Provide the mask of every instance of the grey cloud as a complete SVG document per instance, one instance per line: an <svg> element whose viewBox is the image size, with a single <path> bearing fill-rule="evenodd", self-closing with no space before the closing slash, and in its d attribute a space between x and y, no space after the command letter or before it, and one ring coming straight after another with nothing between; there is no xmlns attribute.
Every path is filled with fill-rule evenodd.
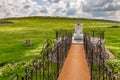
<svg viewBox="0 0 120 80"><path fill-rule="evenodd" d="M68 9L66 14L69 15L75 15L75 14L77 10L74 8L70 8Z"/></svg>
<svg viewBox="0 0 120 80"><path fill-rule="evenodd" d="M31 7L31 5L25 5L25 6L23 7L27 9Z"/></svg>
<svg viewBox="0 0 120 80"><path fill-rule="evenodd" d="M45 8L47 7L42 7L40 11L42 13L48 13L47 9Z"/></svg>
<svg viewBox="0 0 120 80"><path fill-rule="evenodd" d="M64 8L58 7L54 8L54 11L52 12L56 13L61 12L61 10Z"/></svg>
<svg viewBox="0 0 120 80"><path fill-rule="evenodd" d="M86 1L86 5L84 2L83 6L83 10L84 12L95 11L115 11L120 10L120 3L119 5L120 0L97 0L94 2L90 1L92 0L87 0L89 1Z"/></svg>
<svg viewBox="0 0 120 80"><path fill-rule="evenodd" d="M104 5L103 11L115 11L120 10L120 4L115 3L117 4L110 4L110 2L106 8Z"/></svg>
<svg viewBox="0 0 120 80"><path fill-rule="evenodd" d="M107 12L101 12L97 11L99 12L91 12L92 15L93 13L93 17L101 17L111 15L106 13Z"/></svg>
<svg viewBox="0 0 120 80"><path fill-rule="evenodd" d="M37 15L39 15L37 14L41 12L37 10L33 10L30 14L32 16Z"/></svg>
<svg viewBox="0 0 120 80"><path fill-rule="evenodd" d="M117 14L119 13L115 13L120 10L120 0L95 0L94 2L91 0L86 0L84 3L83 1L82 8L83 13L87 13L92 15L94 19L95 18L98 18L96 17L100 18L98 17L105 19L111 19L115 18L117 19L115 20L120 20L120 15ZM116 18L117 16L119 18Z"/></svg>
<svg viewBox="0 0 120 80"><path fill-rule="evenodd" d="M58 12L62 10L62 8L56 8L55 12Z"/></svg>
<svg viewBox="0 0 120 80"><path fill-rule="evenodd" d="M67 0L66 1L66 8L69 8L70 6L70 2Z"/></svg>
<svg viewBox="0 0 120 80"><path fill-rule="evenodd" d="M59 0L44 0L42 1L46 1L50 3L57 3L61 1Z"/></svg>

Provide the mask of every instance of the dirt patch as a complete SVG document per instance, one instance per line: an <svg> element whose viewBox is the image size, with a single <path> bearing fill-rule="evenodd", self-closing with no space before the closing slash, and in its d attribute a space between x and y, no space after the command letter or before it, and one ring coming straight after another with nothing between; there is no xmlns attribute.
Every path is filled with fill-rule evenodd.
<svg viewBox="0 0 120 80"><path fill-rule="evenodd" d="M2 62L4 63L0 63L0 67L1 67L7 64L9 62Z"/></svg>
<svg viewBox="0 0 120 80"><path fill-rule="evenodd" d="M0 22L0 24L12 24L14 22Z"/></svg>
<svg viewBox="0 0 120 80"><path fill-rule="evenodd" d="M110 26L112 27L108 27L111 28L120 28L120 26Z"/></svg>

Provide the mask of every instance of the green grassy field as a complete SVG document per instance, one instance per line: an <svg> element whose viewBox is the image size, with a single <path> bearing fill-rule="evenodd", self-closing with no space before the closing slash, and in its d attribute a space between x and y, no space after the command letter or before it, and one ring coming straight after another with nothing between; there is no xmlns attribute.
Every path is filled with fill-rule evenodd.
<svg viewBox="0 0 120 80"><path fill-rule="evenodd" d="M30 17L26 18L11 18L7 20L12 22L14 23L4 24L0 24L0 80L7 80L5 79L13 73L16 72L18 73L19 72L21 73L24 67L33 59L39 55L40 55L41 48L43 45L46 39L51 39L52 41L55 37L55 31L61 29L73 29L74 31L74 26L79 20L83 25L84 32L85 31L89 30L98 29L105 30L105 42L106 46L116 57L116 59L112 60L111 63L114 63L117 70L118 71L120 71L120 68L117 66L120 66L120 34L120 28L110 28L108 27L115 26L120 26L120 22L116 22L101 20L83 19L70 18L48 17ZM30 46L24 46L23 44L25 40L29 39L32 43L32 45ZM21 66L22 65L24 66Z"/></svg>

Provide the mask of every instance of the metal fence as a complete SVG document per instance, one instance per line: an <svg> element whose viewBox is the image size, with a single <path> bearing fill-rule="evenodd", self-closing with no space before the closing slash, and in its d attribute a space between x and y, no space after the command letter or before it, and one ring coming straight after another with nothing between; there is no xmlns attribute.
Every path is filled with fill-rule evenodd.
<svg viewBox="0 0 120 80"><path fill-rule="evenodd" d="M91 78L91 80L120 80L120 78L116 77L114 73L114 66L111 64L108 68L108 64L107 66L106 62L109 57L108 53L107 55L105 51L104 40L104 31L92 31L89 33L85 33L84 36L84 45L86 53L86 57L88 62Z"/></svg>
<svg viewBox="0 0 120 80"><path fill-rule="evenodd" d="M54 42L50 41L52 40L47 40L47 41L43 47L43 48L39 57L34 60L33 59L32 65L27 66L25 69L25 74L22 76L17 75L19 74L15 74L11 76L10 80L57 80L57 78L61 69L62 66L67 55L67 54L72 42L72 33L70 31L60 30L61 31L56 31L56 38Z"/></svg>

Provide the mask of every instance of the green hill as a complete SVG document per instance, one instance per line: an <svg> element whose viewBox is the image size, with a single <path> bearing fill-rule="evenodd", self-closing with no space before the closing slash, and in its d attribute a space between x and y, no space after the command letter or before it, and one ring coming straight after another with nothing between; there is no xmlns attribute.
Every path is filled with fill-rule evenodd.
<svg viewBox="0 0 120 80"><path fill-rule="evenodd" d="M8 79L8 76L15 72L22 72L23 69L29 62L40 54L41 48L44 43L46 39L52 39L52 41L55 37L55 31L59 29L69 29L74 31L74 26L79 20L83 25L83 27L84 31L96 29L94 30L105 30L105 42L106 46L116 57L116 59L111 61L113 62L112 63L116 64L116 68L117 72L120 68L117 67L119 65L120 67L120 64L118 64L120 61L120 28L118 28L114 27L115 26L120 26L120 22L110 21L105 20L89 19L68 18L52 17L27 17L25 18L11 18L0 20L0 80L6 80L7 77ZM30 40L32 44L30 45L32 46L24 46L24 43L26 40ZM113 27L112 29L112 25ZM5 79L3 79L4 77Z"/></svg>

